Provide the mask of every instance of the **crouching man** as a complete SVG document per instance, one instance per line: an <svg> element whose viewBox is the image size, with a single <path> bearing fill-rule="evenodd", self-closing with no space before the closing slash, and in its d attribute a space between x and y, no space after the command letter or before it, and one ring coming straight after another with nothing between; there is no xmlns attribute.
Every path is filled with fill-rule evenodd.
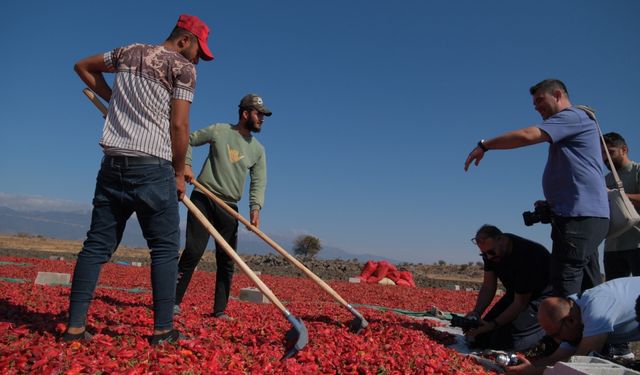
<svg viewBox="0 0 640 375"><path fill-rule="evenodd" d="M571 297L567 298L555 297L546 298L541 304L538 315L539 322L548 335L561 343L557 350L549 356L532 363L523 358L523 364L508 368L508 374L542 374L547 366L552 366L559 361L565 361L574 355L586 355L591 352L601 352L606 345L636 341L640 341L640 335L639 324L636 318L636 296L640 295L640 277L628 277L609 281L587 290L579 297Z"/></svg>
<svg viewBox="0 0 640 375"><path fill-rule="evenodd" d="M465 316L469 318L474 317L479 319L495 297L497 288L497 281L500 280L506 290L505 294L483 317L478 328L468 330L465 335L472 347L486 349L522 351L535 346L545 335L536 318L538 307L544 298L552 293L550 281L550 254L544 246L512 234L502 233L497 227L490 225L483 225L471 240L479 247L484 264L484 279L474 309Z"/></svg>

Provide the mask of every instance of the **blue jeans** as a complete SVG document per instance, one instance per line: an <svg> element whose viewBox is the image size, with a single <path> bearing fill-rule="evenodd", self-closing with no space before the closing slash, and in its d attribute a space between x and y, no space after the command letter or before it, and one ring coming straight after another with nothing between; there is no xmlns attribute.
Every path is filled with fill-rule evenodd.
<svg viewBox="0 0 640 375"><path fill-rule="evenodd" d="M148 246L151 251L151 280L153 293L154 329L158 330L171 329L173 325L173 308L175 297L175 287L180 236L178 203L174 171L170 161L157 158L111 157L105 156L98 174L93 202L91 225L75 266L70 296L69 319L69 327L84 327L89 306L92 300L102 265L108 262L120 243L127 220L135 212Z"/></svg>

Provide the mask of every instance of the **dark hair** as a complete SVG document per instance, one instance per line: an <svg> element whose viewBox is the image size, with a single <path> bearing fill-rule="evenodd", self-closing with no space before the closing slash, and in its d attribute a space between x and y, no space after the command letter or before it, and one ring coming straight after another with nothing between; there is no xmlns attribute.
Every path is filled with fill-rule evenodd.
<svg viewBox="0 0 640 375"><path fill-rule="evenodd" d="M476 237L496 237L502 234L502 232L495 226L487 224L484 224L484 225L480 227L476 233Z"/></svg>
<svg viewBox="0 0 640 375"><path fill-rule="evenodd" d="M625 139L619 134L614 132L610 132L608 133L603 135L606 144L609 145L616 147L620 147L627 146Z"/></svg>
<svg viewBox="0 0 640 375"><path fill-rule="evenodd" d="M189 31L176 26L172 31L167 39L167 41L171 41L179 39L185 35L190 37L192 42L193 41L198 39L197 38L194 34Z"/></svg>
<svg viewBox="0 0 640 375"><path fill-rule="evenodd" d="M564 83L557 79L546 79L529 88L530 95L534 95L536 92L541 91L545 93L550 93L556 90L560 90L564 92L568 97L568 91Z"/></svg>

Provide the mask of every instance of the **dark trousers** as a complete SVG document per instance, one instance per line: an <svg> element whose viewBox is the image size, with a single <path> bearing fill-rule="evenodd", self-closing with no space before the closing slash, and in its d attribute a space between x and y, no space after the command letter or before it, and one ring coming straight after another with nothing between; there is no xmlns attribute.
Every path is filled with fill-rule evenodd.
<svg viewBox="0 0 640 375"><path fill-rule="evenodd" d="M144 236L151 251L151 278L153 297L154 319L154 328L158 330L173 328L173 308L175 292L176 267L180 242L178 201L173 167L169 161L158 159L155 164L137 164L124 157L115 158L105 157L98 174L93 202L91 225L75 266L70 296L69 319L69 327L84 327L89 306L92 300L102 266L109 260L121 241L127 220L135 212Z"/></svg>
<svg viewBox="0 0 640 375"><path fill-rule="evenodd" d="M561 217L555 216L553 220L551 237L553 241L551 260L551 281L556 295L565 297L574 294L578 294L585 290L598 285L602 282L599 260L598 246L605 238L608 231L609 220L605 218L587 217Z"/></svg>
<svg viewBox="0 0 640 375"><path fill-rule="evenodd" d="M640 276L640 249L636 248L631 250L609 251L604 252L604 261L605 275L607 280L612 280L618 278L632 276Z"/></svg>
<svg viewBox="0 0 640 375"><path fill-rule="evenodd" d="M496 350L523 351L534 346L544 337L545 333L537 321L538 304L543 300L541 298L530 302L527 308L511 323L501 326L490 332L476 336L472 347L487 348ZM490 321L496 318L512 304L514 298L512 293L506 293L491 309L482 319L486 321Z"/></svg>
<svg viewBox="0 0 640 375"><path fill-rule="evenodd" d="M198 221L196 217L189 213L187 219L185 248L180 257L178 264L178 274L176 292L176 305L181 303L195 269L203 255L209 240L210 235L206 228ZM232 248L236 250L237 244L238 221L217 205L201 192L194 190L191 196L191 200L198 209L204 214L214 227ZM216 242L216 277L213 312L214 314L224 312L229 298L234 270L234 261ZM237 211L237 207L234 203L228 205Z"/></svg>

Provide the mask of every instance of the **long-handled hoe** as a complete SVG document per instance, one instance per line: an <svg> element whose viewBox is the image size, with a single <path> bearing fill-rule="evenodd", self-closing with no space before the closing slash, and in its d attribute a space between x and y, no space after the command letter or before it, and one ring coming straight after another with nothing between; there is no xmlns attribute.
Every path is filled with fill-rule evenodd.
<svg viewBox="0 0 640 375"><path fill-rule="evenodd" d="M237 254L207 219L190 200L186 195L182 199L183 203L188 209L209 232L223 249L234 261L241 269L254 283L258 288L274 305L279 308L293 327L285 334L285 352L282 358L283 360L293 356L299 351L307 345L308 341L308 332L302 320L292 315L278 299L275 295L258 277ZM90 89L86 88L82 91L88 97L105 117L107 114L107 109L103 104Z"/></svg>
<svg viewBox="0 0 640 375"><path fill-rule="evenodd" d="M316 283L336 300L350 311L356 317L349 323L349 329L351 332L360 333L369 325L366 319L353 307L348 303L333 289L325 282L311 271L294 257L292 256L274 241L252 224L245 218L233 209L222 200L193 178L191 183L202 192L205 194L228 213L244 224L249 229L268 244L279 253Z"/></svg>
<svg viewBox="0 0 640 375"><path fill-rule="evenodd" d="M262 281L245 263L222 237L207 219L185 195L182 199L182 201L188 209L209 232L223 249L252 281L265 296L275 305L279 308L293 327L285 335L286 342L285 347L286 351L282 359L288 358L294 355L308 343L308 332L302 320L293 316Z"/></svg>

